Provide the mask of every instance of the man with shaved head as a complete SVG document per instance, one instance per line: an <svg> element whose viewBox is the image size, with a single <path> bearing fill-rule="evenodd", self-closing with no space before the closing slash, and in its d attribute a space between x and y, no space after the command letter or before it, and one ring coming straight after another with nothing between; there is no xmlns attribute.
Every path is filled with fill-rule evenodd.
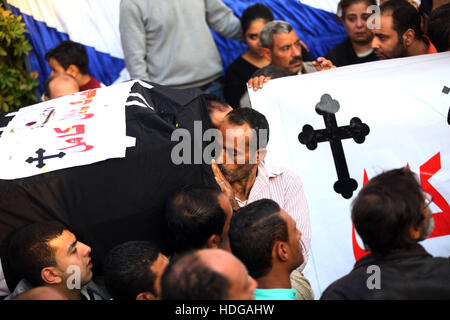
<svg viewBox="0 0 450 320"><path fill-rule="evenodd" d="M246 268L243 263L230 253L221 249L201 249L203 250L192 251L176 258L170 262L163 275L161 284L163 300L254 300L254 291L257 284L255 280L249 276Z"/></svg>
<svg viewBox="0 0 450 320"><path fill-rule="evenodd" d="M44 86L45 88L44 97L46 101L70 94L75 93L80 91L78 83L74 77L68 74L62 73L55 73L50 76L45 82Z"/></svg>
<svg viewBox="0 0 450 320"><path fill-rule="evenodd" d="M39 286L41 287L36 287L26 291L13 298L12 300L67 300L69 299L60 292L54 288L45 286Z"/></svg>

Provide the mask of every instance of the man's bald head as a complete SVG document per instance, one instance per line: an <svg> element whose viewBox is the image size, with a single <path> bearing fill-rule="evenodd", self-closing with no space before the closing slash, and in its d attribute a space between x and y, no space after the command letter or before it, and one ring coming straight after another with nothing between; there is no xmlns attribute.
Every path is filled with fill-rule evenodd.
<svg viewBox="0 0 450 320"><path fill-rule="evenodd" d="M162 279L162 296L163 300L182 300L186 299L191 300L240 300L238 299L249 300L254 299L253 291L256 287L256 281L248 275L246 268L237 258L227 251L220 249L201 249L203 250L192 251L176 259L170 263L165 272Z"/></svg>
<svg viewBox="0 0 450 320"><path fill-rule="evenodd" d="M79 87L78 83L75 78L68 74L62 73L57 73L50 76L45 82L45 99L48 100L54 99L63 96L77 92L79 92Z"/></svg>
<svg viewBox="0 0 450 320"><path fill-rule="evenodd" d="M238 268L245 267L239 259L238 259L232 254L223 250L217 249L204 249L197 251L197 255L200 260L208 267L212 270L216 272L224 275L228 274L230 270L230 266L233 268Z"/></svg>
<svg viewBox="0 0 450 320"><path fill-rule="evenodd" d="M23 293L13 298L13 300L68 300L68 298L64 296L64 295L54 288L45 286L40 286L42 287L36 287L26 291Z"/></svg>

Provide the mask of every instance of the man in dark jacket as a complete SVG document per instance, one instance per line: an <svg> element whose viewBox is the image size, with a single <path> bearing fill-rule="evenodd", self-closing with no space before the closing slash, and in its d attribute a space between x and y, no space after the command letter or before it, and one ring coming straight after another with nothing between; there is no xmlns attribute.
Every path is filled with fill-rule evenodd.
<svg viewBox="0 0 450 320"><path fill-rule="evenodd" d="M352 204L352 219L354 226L367 248L371 250L370 254L357 261L352 271L347 275L331 284L322 295L321 299L450 299L450 258L432 257L418 242L427 238L433 230L434 222L429 206L432 201L432 197L422 190L414 174L406 167L385 172L371 179L362 189Z"/></svg>

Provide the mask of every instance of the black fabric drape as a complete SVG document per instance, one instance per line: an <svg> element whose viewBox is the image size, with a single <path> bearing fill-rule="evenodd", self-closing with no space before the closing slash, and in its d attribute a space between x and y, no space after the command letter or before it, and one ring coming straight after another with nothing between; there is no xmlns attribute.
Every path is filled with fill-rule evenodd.
<svg viewBox="0 0 450 320"><path fill-rule="evenodd" d="M167 247L167 238L163 214L165 201L169 194L180 187L191 184L200 184L217 187L209 165L203 164L189 164L175 165L171 160L171 150L179 142L171 141L171 134L176 127L188 129L194 139L194 121L202 121L203 132L212 127L205 104L198 90L192 89L179 90L169 88L152 83L154 89L148 89L136 82L131 91L140 93L153 109L136 106L126 106L127 136L136 137L136 147L127 148L126 158L110 159L88 165L60 170L26 178L13 180L0 180L0 242L3 241L1 254L4 270L10 289L17 280L5 254L8 241L4 241L11 232L17 228L32 222L51 220L58 220L75 233L78 239L91 247L95 273L100 273L103 259L108 250L120 243L132 240L146 240L155 241L165 253L171 249ZM0 121L5 125L10 119L0 115ZM129 96L128 102L137 98Z"/></svg>

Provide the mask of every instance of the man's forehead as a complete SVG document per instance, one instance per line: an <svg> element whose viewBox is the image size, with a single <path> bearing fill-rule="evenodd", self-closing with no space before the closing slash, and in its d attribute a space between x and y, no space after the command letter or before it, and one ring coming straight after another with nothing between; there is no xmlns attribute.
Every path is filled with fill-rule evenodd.
<svg viewBox="0 0 450 320"><path fill-rule="evenodd" d="M53 239L48 242L49 246L57 250L57 251L64 250L64 251L68 249L73 243L77 241L75 235L71 232L67 230L64 230L60 235Z"/></svg>
<svg viewBox="0 0 450 320"><path fill-rule="evenodd" d="M222 134L229 136L228 135L242 134L251 129L249 124L245 122L242 124L237 124L231 123L225 118L223 122L221 124L219 128L222 132Z"/></svg>
<svg viewBox="0 0 450 320"><path fill-rule="evenodd" d="M383 33L384 32L393 31L393 18L391 13L387 12L385 13L383 13L380 17L380 28L374 28L373 31L374 33L379 32Z"/></svg>
<svg viewBox="0 0 450 320"><path fill-rule="evenodd" d="M283 45L290 44L297 42L299 39L295 31L296 30L292 30L288 33L284 33L274 34L273 37L274 43L274 47L282 47Z"/></svg>
<svg viewBox="0 0 450 320"><path fill-rule="evenodd" d="M250 128L247 129L237 128L235 129L228 129L224 136L224 144L228 149L232 149L239 150L243 152L248 149L248 146L254 134L254 130L253 132Z"/></svg>

